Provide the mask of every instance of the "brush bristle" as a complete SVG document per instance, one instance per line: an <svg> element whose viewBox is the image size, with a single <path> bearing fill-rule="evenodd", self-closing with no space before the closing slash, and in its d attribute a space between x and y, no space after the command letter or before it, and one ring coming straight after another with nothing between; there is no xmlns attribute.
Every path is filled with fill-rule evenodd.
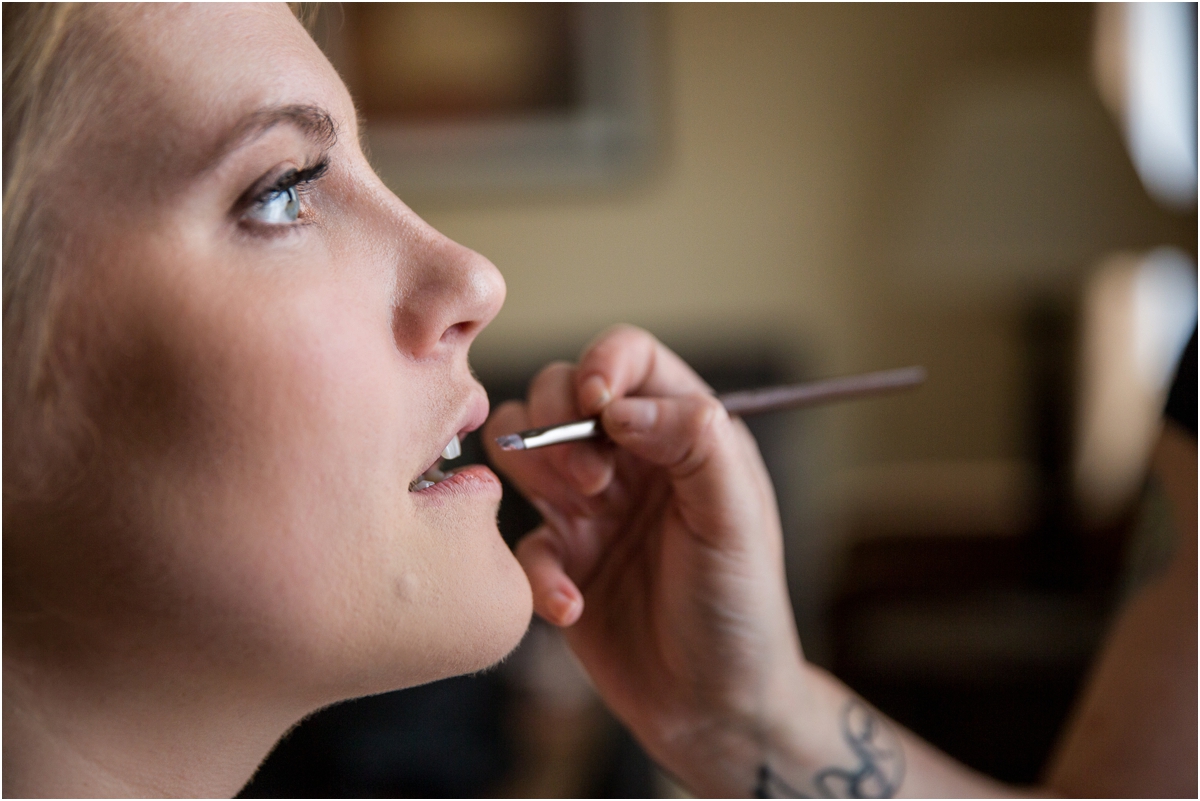
<svg viewBox="0 0 1200 801"><path fill-rule="evenodd" d="M510 434L497 437L495 441L502 451L512 451L525 449L525 444L523 439L517 434Z"/></svg>

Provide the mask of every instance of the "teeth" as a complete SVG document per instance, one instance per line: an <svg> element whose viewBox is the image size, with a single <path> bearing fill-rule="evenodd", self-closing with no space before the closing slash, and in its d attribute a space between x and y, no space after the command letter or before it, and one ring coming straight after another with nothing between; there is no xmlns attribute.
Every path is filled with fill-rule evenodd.
<svg viewBox="0 0 1200 801"><path fill-rule="evenodd" d="M436 464L425 472L422 476L410 483L409 491L418 491L428 488L448 477L454 471L444 472L441 468L440 464ZM445 447L441 455L444 460L452 460L460 456L462 452L459 439L456 435Z"/></svg>
<svg viewBox="0 0 1200 801"><path fill-rule="evenodd" d="M421 477L410 483L409 488L410 491L419 491L435 484L449 477L450 473L443 472L436 466L426 471Z"/></svg>

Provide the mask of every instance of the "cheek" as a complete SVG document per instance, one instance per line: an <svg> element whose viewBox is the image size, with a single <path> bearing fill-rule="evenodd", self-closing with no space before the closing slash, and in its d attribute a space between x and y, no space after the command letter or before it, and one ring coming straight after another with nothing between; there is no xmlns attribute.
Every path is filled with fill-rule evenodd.
<svg viewBox="0 0 1200 801"><path fill-rule="evenodd" d="M88 407L102 446L95 479L118 508L109 516L129 522L128 538L118 545L123 571L153 575L154 579L124 581L123 586L149 585L142 594L173 594L204 614L219 606L245 624L247 615L268 618L311 595L351 601L361 583L348 580L350 573L380 566L363 545L381 540L392 525L404 518L405 457L415 438L408 429L421 403L420 376L401 375L388 339L387 321L371 321L369 313L324 287L256 304L254 292L228 293L216 299L194 291L181 298L162 287L144 303L112 316L121 328L97 326L88 333L88 363L94 366Z"/></svg>
<svg viewBox="0 0 1200 801"><path fill-rule="evenodd" d="M211 428L201 433L193 452L209 456L195 479L222 502L208 505L224 530L235 531L240 547L262 552L266 570L273 564L290 575L343 578L339 574L379 563L364 552L404 516L408 455L416 439L408 429L420 405L419 382L400 373L385 335L363 322L362 317L326 299L319 303L295 303L283 319L266 320L260 329L247 332L215 368L209 392Z"/></svg>
<svg viewBox="0 0 1200 801"><path fill-rule="evenodd" d="M327 698L378 691L486 667L518 642L530 616L529 584L495 528L496 498L476 498L440 507L415 504L406 487L430 458L430 432L451 430L457 413L449 397L453 368L405 361L393 344L388 304L370 305L372 287L325 284L266 292L251 286L212 292L199 280L186 288L163 286L123 295L143 302L118 314L122 329L95 333L93 361L104 366L95 411L105 444L104 480L130 530L118 545L112 584L138 596L131 603L147 608L171 608L179 636L210 654L252 654L258 670L306 684L334 682Z"/></svg>
<svg viewBox="0 0 1200 801"><path fill-rule="evenodd" d="M332 312L327 319L314 309L303 315L312 337L303 349L293 338L283 379L290 405L288 430L268 450L291 453L282 486L254 490L255 528L291 521L254 569L274 572L285 565L287 588L263 602L275 605L282 622L310 639L300 645L321 675L343 675L351 664L365 671L343 692L372 692L481 669L503 657L520 639L532 614L528 581L495 527L499 494L465 494L434 503L416 502L406 486L429 458L431 432L451 430L461 410L453 405L449 367L415 366L397 355L387 338L357 316ZM260 502L278 492L276 503Z"/></svg>
<svg viewBox="0 0 1200 801"><path fill-rule="evenodd" d="M266 429L274 434L257 448L251 470L228 489L240 493L226 524L259 538L260 544L245 562L241 587L269 575L276 591L252 600L272 612L274 634L290 653L303 653L314 674L348 681L337 692L348 694L374 692L480 669L503 657L520 640L531 614L530 590L523 573L495 527L498 495L465 495L434 504L415 502L406 486L430 457L430 432L450 430L458 412L449 402L450 377L430 367L415 367L398 356L384 336L354 316L314 309L304 314L306 345L298 334L290 337L286 357L275 354L280 374L248 419L245 437Z"/></svg>

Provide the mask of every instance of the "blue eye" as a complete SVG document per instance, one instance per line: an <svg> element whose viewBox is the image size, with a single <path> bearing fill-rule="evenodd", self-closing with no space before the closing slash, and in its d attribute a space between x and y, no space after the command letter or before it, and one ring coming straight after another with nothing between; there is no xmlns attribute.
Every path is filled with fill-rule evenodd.
<svg viewBox="0 0 1200 801"><path fill-rule="evenodd" d="M260 223L275 225L292 223L298 219L300 212L300 199L295 185L282 188L274 189L258 200L246 211L247 216Z"/></svg>
<svg viewBox="0 0 1200 801"><path fill-rule="evenodd" d="M249 199L239 201L240 217L261 225L283 227L297 222L302 216L301 198L310 191L328 169L329 163L328 158L322 158L317 164L298 170L289 170L268 187L247 192Z"/></svg>

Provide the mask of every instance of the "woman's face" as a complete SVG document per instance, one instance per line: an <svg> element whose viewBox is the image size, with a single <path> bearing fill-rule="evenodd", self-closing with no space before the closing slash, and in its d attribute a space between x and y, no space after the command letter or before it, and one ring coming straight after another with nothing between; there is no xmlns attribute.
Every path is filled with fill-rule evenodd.
<svg viewBox="0 0 1200 801"><path fill-rule="evenodd" d="M505 283L491 262L434 232L380 183L359 148L355 110L341 80L285 6L199 5L94 8L119 50L95 90L106 98L61 162L53 197L64 228L64 294L56 352L79 396L94 445L79 498L42 529L6 544L6 573L19 566L25 578L6 600L7 612L48 612L96 652L118 650L143 664L252 680L317 701L408 685L487 666L516 645L530 618L529 584L495 529L500 484L486 468L473 468L428 488L410 488L453 438L482 425L489 405L468 369L467 347L502 306Z"/></svg>

